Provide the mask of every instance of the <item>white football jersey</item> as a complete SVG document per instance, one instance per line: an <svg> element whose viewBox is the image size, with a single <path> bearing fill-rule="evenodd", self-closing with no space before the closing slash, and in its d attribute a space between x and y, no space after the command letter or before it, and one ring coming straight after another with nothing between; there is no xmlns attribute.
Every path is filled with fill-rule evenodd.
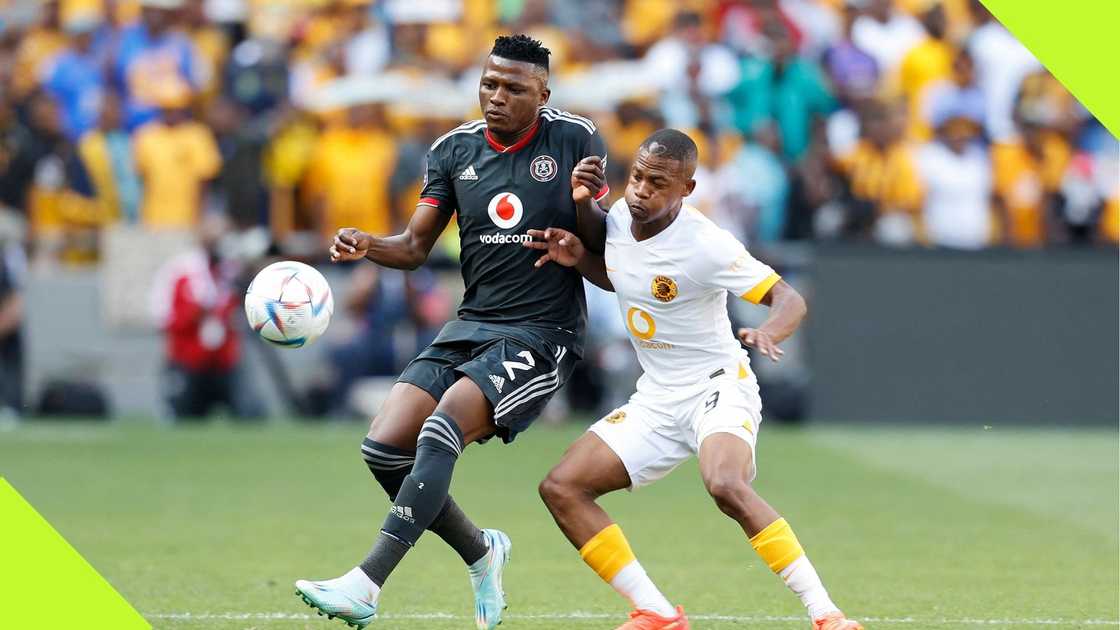
<svg viewBox="0 0 1120 630"><path fill-rule="evenodd" d="M639 242L632 236L629 208L622 198L609 211L605 255L606 270L617 295L620 310L644 373L637 386L639 393L655 394L707 381L721 370L753 380L748 357L732 330L727 310L727 292L757 304L780 278L769 266L754 259L737 239L692 207L684 206L675 221L659 234Z"/></svg>

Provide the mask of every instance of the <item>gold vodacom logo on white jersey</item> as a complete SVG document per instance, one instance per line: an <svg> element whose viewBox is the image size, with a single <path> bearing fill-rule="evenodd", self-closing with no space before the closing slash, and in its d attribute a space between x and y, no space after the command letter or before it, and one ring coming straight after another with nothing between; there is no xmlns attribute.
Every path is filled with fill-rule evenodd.
<svg viewBox="0 0 1120 630"><path fill-rule="evenodd" d="M654 318L646 311L637 307L632 307L627 310L626 324L629 331L637 340L638 347L649 349L672 349L673 345L666 342L651 341L656 333L656 324Z"/></svg>

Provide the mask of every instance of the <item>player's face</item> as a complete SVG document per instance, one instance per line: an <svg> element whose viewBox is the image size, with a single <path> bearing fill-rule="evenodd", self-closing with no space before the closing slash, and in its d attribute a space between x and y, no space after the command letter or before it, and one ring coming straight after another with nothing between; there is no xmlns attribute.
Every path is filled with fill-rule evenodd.
<svg viewBox="0 0 1120 630"><path fill-rule="evenodd" d="M498 135L518 133L532 125L537 116L538 108L547 102L550 92L546 85L546 74L542 69L530 63L505 59L491 55L488 59L479 86L480 106L490 132Z"/></svg>
<svg viewBox="0 0 1120 630"><path fill-rule="evenodd" d="M625 197L632 219L638 223L651 223L663 219L667 213L680 206L682 199L690 194L695 186L695 182L686 171L687 167L679 161L657 155L645 148L641 148L631 168L625 193Z"/></svg>

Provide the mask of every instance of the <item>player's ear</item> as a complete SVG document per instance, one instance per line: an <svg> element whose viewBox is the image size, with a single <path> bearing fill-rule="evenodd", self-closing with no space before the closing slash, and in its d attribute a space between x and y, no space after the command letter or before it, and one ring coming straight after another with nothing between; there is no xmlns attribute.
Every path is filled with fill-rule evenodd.
<svg viewBox="0 0 1120 630"><path fill-rule="evenodd" d="M540 94L540 101L539 105L542 106L548 103L551 92L550 88L546 84L542 86Z"/></svg>
<svg viewBox="0 0 1120 630"><path fill-rule="evenodd" d="M695 179L690 178L686 181L684 186L685 192L684 196L686 197L691 195L695 189L696 183Z"/></svg>

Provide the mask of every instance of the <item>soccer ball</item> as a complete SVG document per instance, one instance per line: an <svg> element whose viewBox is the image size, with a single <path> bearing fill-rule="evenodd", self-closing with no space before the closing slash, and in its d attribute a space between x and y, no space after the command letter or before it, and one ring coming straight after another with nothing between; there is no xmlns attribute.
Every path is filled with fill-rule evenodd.
<svg viewBox="0 0 1120 630"><path fill-rule="evenodd" d="M292 261L281 261L269 265L258 273L247 289L245 300L246 315L251 328L266 342L285 348L298 348L312 343L325 332L333 313L334 304L331 290L325 278L315 269L305 264Z"/></svg>

